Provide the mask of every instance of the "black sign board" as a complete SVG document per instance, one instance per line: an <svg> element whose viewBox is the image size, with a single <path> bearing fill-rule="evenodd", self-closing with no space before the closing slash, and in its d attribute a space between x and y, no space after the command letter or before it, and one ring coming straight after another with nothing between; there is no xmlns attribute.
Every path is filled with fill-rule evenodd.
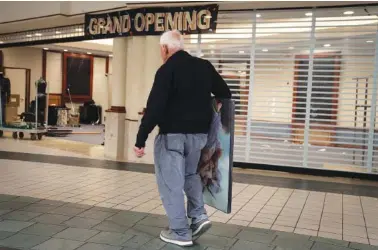
<svg viewBox="0 0 378 250"><path fill-rule="evenodd" d="M85 38L90 39L111 38L129 36L159 35L168 30L178 30L185 34L211 33L215 31L218 12L218 5L208 5L204 6L172 7L145 8L126 10L108 13L96 14L85 14Z"/></svg>

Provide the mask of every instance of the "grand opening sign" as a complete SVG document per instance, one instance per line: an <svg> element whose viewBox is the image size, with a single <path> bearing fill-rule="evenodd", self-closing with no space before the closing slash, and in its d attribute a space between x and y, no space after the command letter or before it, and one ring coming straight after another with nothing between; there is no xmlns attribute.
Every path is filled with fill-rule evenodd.
<svg viewBox="0 0 378 250"><path fill-rule="evenodd" d="M85 19L85 36L90 39L107 38L111 38L125 36L158 35L168 30L178 30L185 34L211 33L215 32L218 12L218 5L208 5L204 6L178 7L156 8L147 8L127 10L109 13L97 14L86 14Z"/></svg>

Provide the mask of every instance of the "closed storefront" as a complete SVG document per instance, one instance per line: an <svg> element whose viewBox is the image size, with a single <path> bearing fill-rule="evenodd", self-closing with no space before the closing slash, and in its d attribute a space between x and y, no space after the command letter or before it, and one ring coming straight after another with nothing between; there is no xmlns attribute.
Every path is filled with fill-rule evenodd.
<svg viewBox="0 0 378 250"><path fill-rule="evenodd" d="M378 140L376 128L377 103L378 33L378 7L373 5L363 6L328 8L257 10L219 10L216 22L216 30L206 34L191 34L185 36L186 49L193 55L209 60L221 74L231 88L236 105L234 161L239 163L371 173L378 173ZM84 25L78 25L4 35L0 35L1 45L16 43L26 45L31 42L42 44L44 39L52 43L84 40Z"/></svg>
<svg viewBox="0 0 378 250"><path fill-rule="evenodd" d="M376 7L356 7L348 8L223 12L219 12L216 34L191 35L186 38L187 49L194 55L210 60L231 87L236 105L236 123L234 156L236 162L272 165L374 173L378 172L376 125L377 85L377 30L378 20Z"/></svg>

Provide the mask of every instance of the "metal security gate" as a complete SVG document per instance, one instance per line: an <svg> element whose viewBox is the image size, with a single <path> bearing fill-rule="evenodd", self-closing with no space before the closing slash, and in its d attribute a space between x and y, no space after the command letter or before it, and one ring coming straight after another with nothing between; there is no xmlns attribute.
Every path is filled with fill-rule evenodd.
<svg viewBox="0 0 378 250"><path fill-rule="evenodd" d="M297 167L318 168L344 171L378 173L378 168L376 120L377 90L377 40L378 11L377 7L356 7L350 8L232 12L219 12L217 30L215 34L189 35L185 38L186 49L192 54L210 61L230 86L236 104L235 161L242 162Z"/></svg>
<svg viewBox="0 0 378 250"><path fill-rule="evenodd" d="M17 32L4 34L0 34L0 48L20 46L26 46L46 44L56 43L69 42L81 41L85 40L84 33L84 24L78 24L74 25L62 26L58 27L41 29L24 31Z"/></svg>

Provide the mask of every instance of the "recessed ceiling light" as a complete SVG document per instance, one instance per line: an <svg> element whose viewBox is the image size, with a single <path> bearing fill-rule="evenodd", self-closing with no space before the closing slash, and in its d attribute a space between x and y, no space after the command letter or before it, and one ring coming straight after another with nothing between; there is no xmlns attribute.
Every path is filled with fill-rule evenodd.
<svg viewBox="0 0 378 250"><path fill-rule="evenodd" d="M45 50L49 50L49 48L42 48Z"/></svg>
<svg viewBox="0 0 378 250"><path fill-rule="evenodd" d="M65 49L64 48L64 52L67 52L69 50Z"/></svg>
<svg viewBox="0 0 378 250"><path fill-rule="evenodd" d="M374 43L374 41L372 40L369 40L365 42L369 43Z"/></svg>
<svg viewBox="0 0 378 250"><path fill-rule="evenodd" d="M213 17L210 15L206 15L205 18L207 19L211 19Z"/></svg>
<svg viewBox="0 0 378 250"><path fill-rule="evenodd" d="M242 51L239 51L239 54L244 54L246 52Z"/></svg>
<svg viewBox="0 0 378 250"><path fill-rule="evenodd" d="M57 34L61 34L63 32L59 31L54 32Z"/></svg>
<svg viewBox="0 0 378 250"><path fill-rule="evenodd" d="M265 48L261 50L264 52L268 52L269 50Z"/></svg>
<svg viewBox="0 0 378 250"><path fill-rule="evenodd" d="M312 16L314 14L311 12L309 12L304 14L307 16Z"/></svg>
<svg viewBox="0 0 378 250"><path fill-rule="evenodd" d="M40 33L35 33L35 36L42 36L42 34Z"/></svg>
<svg viewBox="0 0 378 250"><path fill-rule="evenodd" d="M261 17L261 14L256 14L256 17L259 18Z"/></svg>
<svg viewBox="0 0 378 250"><path fill-rule="evenodd" d="M91 52L87 52L88 55L93 54Z"/></svg>
<svg viewBox="0 0 378 250"><path fill-rule="evenodd" d="M109 57L113 57L112 53L111 55L110 53Z"/></svg>
<svg viewBox="0 0 378 250"><path fill-rule="evenodd" d="M346 11L342 14L347 15L353 15L354 13L354 11Z"/></svg>
<svg viewBox="0 0 378 250"><path fill-rule="evenodd" d="M294 47L290 47L287 49L291 49L290 50L294 49Z"/></svg>
<svg viewBox="0 0 378 250"><path fill-rule="evenodd" d="M327 47L331 47L331 44L325 44L322 46Z"/></svg>
<svg viewBox="0 0 378 250"><path fill-rule="evenodd" d="M84 29L81 28L76 28L75 31L80 32Z"/></svg>
<svg viewBox="0 0 378 250"><path fill-rule="evenodd" d="M1 41L0 40L0 44L3 44L5 42Z"/></svg>
<svg viewBox="0 0 378 250"><path fill-rule="evenodd" d="M31 34L27 34L27 35L25 36L29 38L33 36Z"/></svg>

